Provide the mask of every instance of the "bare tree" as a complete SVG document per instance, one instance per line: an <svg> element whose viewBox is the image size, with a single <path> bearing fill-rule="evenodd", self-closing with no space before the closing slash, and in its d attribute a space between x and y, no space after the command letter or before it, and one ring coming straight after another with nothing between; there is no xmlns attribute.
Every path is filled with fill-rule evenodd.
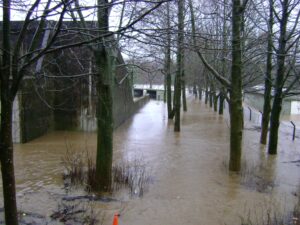
<svg viewBox="0 0 300 225"><path fill-rule="evenodd" d="M98 126L102 128L98 135L99 138L98 153L102 157L96 161L98 162L97 169L99 182L105 190L110 182L111 176L110 172L112 157L112 134L111 91L112 70L113 62L109 53L110 48L104 45L110 44L104 41L114 34L108 31L108 15L111 4L104 0L99 0L96 7L98 10L98 23L97 32L91 33L84 29L79 29L80 33L84 33L89 37L82 40L76 40L70 43L61 42L57 41L60 34L63 29L63 22L67 12L71 14L77 11L81 22L84 22L80 13L80 7L70 11L73 3L78 6L78 2L68 1L58 1L54 2L49 0L44 4L41 0L37 0L29 4L25 18L16 40L11 40L11 21L10 16L12 8L12 4L10 0L4 0L2 5L3 17L2 27L1 70L0 82L1 84L1 119L0 142L0 154L4 201L6 224L14 225L18 225L17 213L15 183L13 159L12 128L12 112L13 102L19 89L23 78L37 61L45 55L66 49L78 46L90 46L92 42L98 51L94 52L98 75L98 95L99 99L98 106ZM149 9L145 8L135 15L126 25L122 26L118 29L117 33L124 33L127 29L132 29L135 24L161 5L163 1L153 3L153 7ZM52 32L47 42L41 45L46 27L46 17L54 17L58 20L53 23ZM28 28L34 21L37 25L34 34L30 33ZM85 8L94 9L94 6ZM15 44L11 47L11 41ZM23 45L24 42L31 44ZM102 162L104 158L105 163Z"/></svg>
<svg viewBox="0 0 300 225"><path fill-rule="evenodd" d="M292 76L294 73L293 69L295 65L298 50L299 38L300 38L299 31L298 23L300 15L299 1L284 0L280 0L275 3L272 8L274 13L274 15L279 24L279 35L276 41L274 46L276 54L276 72L274 88L274 98L272 107L271 111L270 126L269 141L268 150L269 154L277 154L278 133L280 121L280 115L282 107L282 101L283 99L293 87L299 78L298 76ZM289 82L290 76L294 77ZM284 89L286 85L286 89Z"/></svg>
<svg viewBox="0 0 300 225"><path fill-rule="evenodd" d="M5 217L6 224L14 225L18 225L16 200L15 183L13 158L12 129L12 118L13 102L19 89L22 80L30 66L34 64L40 58L51 48L60 30L62 23L69 1L57 2L50 6L51 0L48 1L43 5L41 1L37 0L30 5L18 37L13 46L11 46L11 8L12 4L10 0L4 0L2 7L3 14L2 33L2 56L1 75L0 79L1 85L1 120L0 143L0 151L1 167L4 199ZM43 29L45 28L45 18L50 15L56 14L57 10L59 18L55 26L55 29L49 41L46 45L39 48L41 41ZM38 25L34 35L31 35L31 43L25 52L23 44L27 36L28 38L28 31L27 29L32 22L33 21L39 19ZM35 17L33 13L39 7L45 7L42 15Z"/></svg>
<svg viewBox="0 0 300 225"><path fill-rule="evenodd" d="M262 117L261 126L261 132L260 143L262 144L266 144L269 125L270 116L271 108L271 100L272 78L272 68L273 36L273 26L274 22L273 13L273 4L274 6L273 0L269 0L269 10L268 31L267 49L266 70L265 76L264 95L264 104Z"/></svg>
<svg viewBox="0 0 300 225"><path fill-rule="evenodd" d="M222 73L222 75L208 62L199 49L196 48L195 50L203 63L214 77L223 85L229 90L230 94L229 102L230 112L230 154L229 169L232 171L239 171L241 164L242 143L243 123L242 93L242 37L242 32L241 28L243 15L247 2L245 0L242 4L240 0L232 0L232 22L231 53L232 57L231 62L231 78L230 82ZM195 23L192 3L190 4L191 16L191 20L192 24ZM195 26L196 25L192 26L192 30L195 47L196 47L196 35Z"/></svg>
<svg viewBox="0 0 300 225"><path fill-rule="evenodd" d="M184 49L183 45L184 41L184 0L179 0L178 3L178 24L177 55L177 62L176 67L177 65L176 73L174 91L174 117L175 115L174 131L179 132L180 130L180 120L181 100L182 83L183 69L183 59Z"/></svg>

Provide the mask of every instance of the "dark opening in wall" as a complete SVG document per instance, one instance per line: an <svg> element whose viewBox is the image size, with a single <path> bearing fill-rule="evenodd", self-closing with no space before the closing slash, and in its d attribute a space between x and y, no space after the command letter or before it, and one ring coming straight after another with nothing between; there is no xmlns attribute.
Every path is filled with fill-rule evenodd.
<svg viewBox="0 0 300 225"><path fill-rule="evenodd" d="M143 95L143 89L134 89L134 97L142 97Z"/></svg>
<svg viewBox="0 0 300 225"><path fill-rule="evenodd" d="M147 94L149 94L150 99L156 99L157 93L157 91L155 90L147 90Z"/></svg>

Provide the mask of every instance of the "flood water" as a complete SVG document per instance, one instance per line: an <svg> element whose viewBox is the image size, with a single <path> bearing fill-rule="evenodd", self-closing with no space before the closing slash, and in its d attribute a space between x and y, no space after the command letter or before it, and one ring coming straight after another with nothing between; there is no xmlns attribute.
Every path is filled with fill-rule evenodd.
<svg viewBox="0 0 300 225"><path fill-rule="evenodd" d="M267 156L265 147L259 144L259 131L253 129L250 122L245 123L243 156L244 176L227 172L227 166L229 151L229 123L227 114L220 116L203 103L190 97L188 103L188 112L182 114L182 125L180 133L173 133L173 123L167 119L166 106L163 102L151 101L134 116L115 131L114 136L114 162L139 159L144 161L153 178L148 190L142 198L135 197L131 198L126 190L114 195L117 201L105 203L96 201L93 206L97 212L102 211L105 217L104 224L111 224L114 212L121 212L120 225L196 225L241 224L241 217L246 217L249 213L257 216L270 207L280 209L289 210L295 204L296 200L294 193L298 191L300 183L299 163L290 161L300 160L299 138L293 142L288 135L282 134L279 141L279 150L277 156ZM68 146L79 151L87 149L93 153L96 145L96 133L65 132L57 131L48 134L29 143L15 145L15 165L18 207L21 210L33 212L46 216L51 215L59 203L61 196L65 195L62 178L63 169L61 159L65 153ZM0 192L0 207L3 207L2 192ZM82 194L83 191L78 190L71 194Z"/></svg>

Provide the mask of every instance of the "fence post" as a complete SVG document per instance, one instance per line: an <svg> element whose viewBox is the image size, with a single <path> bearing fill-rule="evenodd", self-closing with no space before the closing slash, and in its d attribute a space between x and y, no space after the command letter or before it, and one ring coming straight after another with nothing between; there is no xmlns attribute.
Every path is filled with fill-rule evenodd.
<svg viewBox="0 0 300 225"><path fill-rule="evenodd" d="M250 116L249 120L251 121L252 117L252 111L250 107L246 107L249 109L250 114L249 118Z"/></svg>
<svg viewBox="0 0 300 225"><path fill-rule="evenodd" d="M293 136L292 140L294 141L295 139L296 125L292 122L294 121L290 121L293 126Z"/></svg>

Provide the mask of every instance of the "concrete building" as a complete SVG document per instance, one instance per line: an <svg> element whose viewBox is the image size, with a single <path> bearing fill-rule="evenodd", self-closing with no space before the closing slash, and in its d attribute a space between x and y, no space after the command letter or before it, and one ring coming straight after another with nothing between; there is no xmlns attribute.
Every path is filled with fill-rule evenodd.
<svg viewBox="0 0 300 225"><path fill-rule="evenodd" d="M296 96L292 96L284 98L283 101L281 113L281 115L300 115L300 96L298 95L294 95ZM249 105L262 112L263 110L264 98L263 91L259 90L254 92L244 94L244 102Z"/></svg>
<svg viewBox="0 0 300 225"><path fill-rule="evenodd" d="M150 99L158 100L159 101L163 101L164 99L164 85L153 85L139 84L135 84L133 85L134 93L134 97L139 97L147 95L149 95ZM172 97L174 93L174 88L172 85Z"/></svg>

